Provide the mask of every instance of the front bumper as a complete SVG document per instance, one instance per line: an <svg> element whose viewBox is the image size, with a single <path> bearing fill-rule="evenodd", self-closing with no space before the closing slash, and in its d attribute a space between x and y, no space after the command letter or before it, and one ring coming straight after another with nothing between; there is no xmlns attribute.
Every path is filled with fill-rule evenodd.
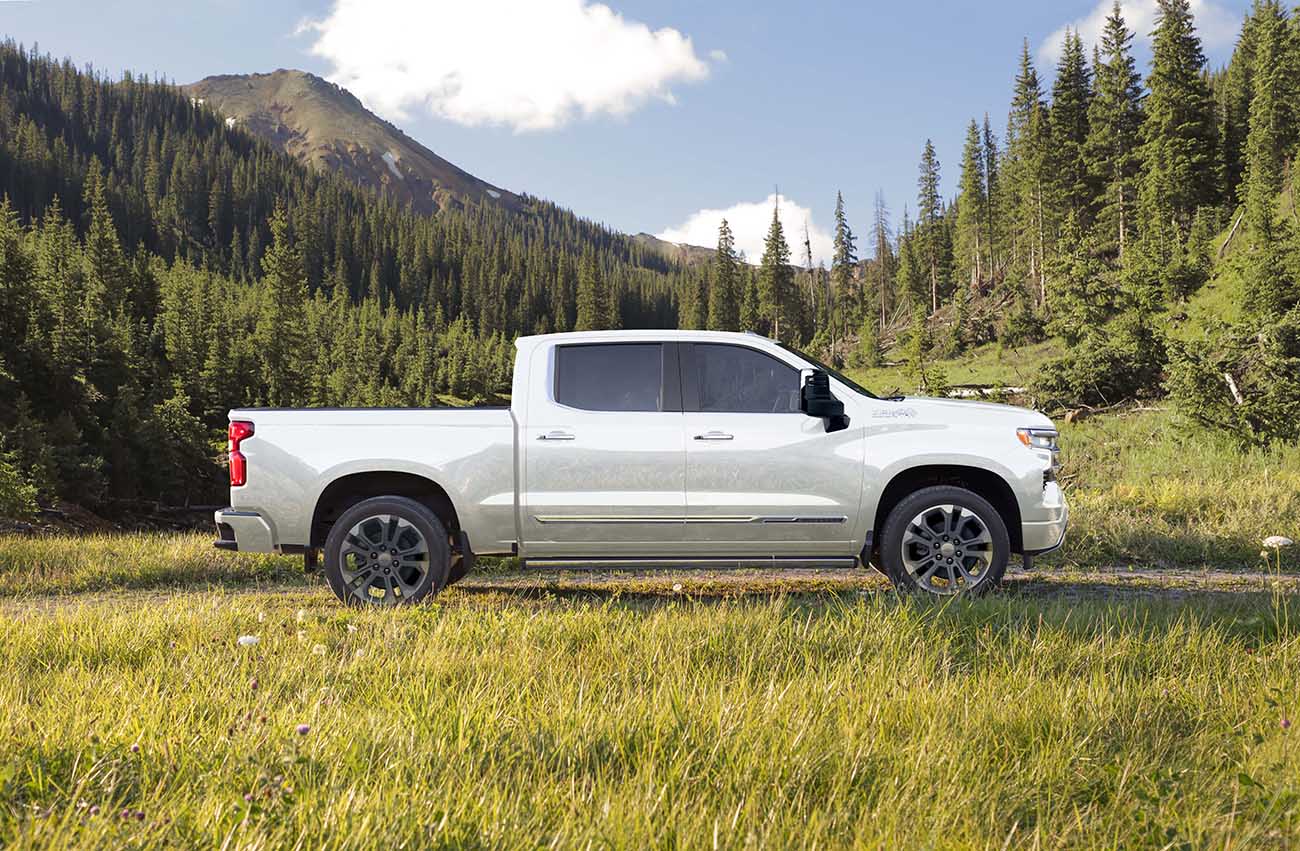
<svg viewBox="0 0 1300 851"><path fill-rule="evenodd" d="M216 548L230 551L253 552L275 552L274 536L270 526L259 513L232 508L226 508L215 511L214 516L220 538L213 542Z"/></svg>
<svg viewBox="0 0 1300 851"><path fill-rule="evenodd" d="M1068 525L1069 509L1056 483L1050 483L1044 491L1044 499L1042 504L1036 507L1031 516L1022 523L1022 549L1025 555L1039 555L1056 550L1063 545Z"/></svg>

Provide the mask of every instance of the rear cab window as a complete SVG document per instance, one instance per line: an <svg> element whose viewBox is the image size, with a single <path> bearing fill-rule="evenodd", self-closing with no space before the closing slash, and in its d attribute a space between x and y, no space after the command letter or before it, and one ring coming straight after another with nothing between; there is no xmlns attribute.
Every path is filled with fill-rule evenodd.
<svg viewBox="0 0 1300 851"><path fill-rule="evenodd" d="M679 412L681 408L675 345L660 343L601 343L557 346L556 351L555 399L557 403L579 410L613 412Z"/></svg>

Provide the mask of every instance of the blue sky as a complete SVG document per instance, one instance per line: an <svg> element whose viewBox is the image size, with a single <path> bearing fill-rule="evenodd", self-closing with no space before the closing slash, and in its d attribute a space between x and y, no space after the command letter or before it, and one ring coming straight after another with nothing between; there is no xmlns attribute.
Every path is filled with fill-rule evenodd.
<svg viewBox="0 0 1300 851"><path fill-rule="evenodd" d="M187 82L212 74L299 68L338 80L431 149L491 183L548 198L623 231L645 231L712 245L722 210L733 220L741 247L758 245L775 185L780 187L788 230L811 222L816 255L824 254L836 190L843 192L854 229L866 232L874 194L882 190L896 222L905 203L914 206L917 161L925 138L934 138L943 168L945 192L954 192L966 122L988 111L1001 133L1022 39L1028 38L1049 85L1054 46L1064 26L1079 26L1088 41L1111 0L898 3L612 0L606 8L579 0L281 0L271 3L248 0L0 0L0 33L115 74L125 68ZM1193 0L1211 64L1225 63L1249 0ZM1149 30L1154 0L1128 0L1125 12L1139 29Z"/></svg>

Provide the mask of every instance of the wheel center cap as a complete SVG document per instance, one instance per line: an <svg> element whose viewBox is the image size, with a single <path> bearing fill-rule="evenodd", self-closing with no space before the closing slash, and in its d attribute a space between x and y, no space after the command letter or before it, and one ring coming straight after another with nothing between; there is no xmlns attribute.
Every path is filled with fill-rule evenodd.
<svg viewBox="0 0 1300 851"><path fill-rule="evenodd" d="M955 545L950 542L942 544L940 551L944 558L949 558L953 557L956 551Z"/></svg>
<svg viewBox="0 0 1300 851"><path fill-rule="evenodd" d="M380 566L387 568L392 566L393 560L391 554L383 553L378 559Z"/></svg>

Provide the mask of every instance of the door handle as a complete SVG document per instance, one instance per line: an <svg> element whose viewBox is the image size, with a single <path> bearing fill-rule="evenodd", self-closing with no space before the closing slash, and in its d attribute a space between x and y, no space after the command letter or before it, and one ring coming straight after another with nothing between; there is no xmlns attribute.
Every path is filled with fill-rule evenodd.
<svg viewBox="0 0 1300 851"><path fill-rule="evenodd" d="M545 441L570 441L575 440L575 435L569 432L556 430L539 435L538 440Z"/></svg>
<svg viewBox="0 0 1300 851"><path fill-rule="evenodd" d="M694 440L699 441L729 441L734 439L734 435L715 430L701 434L695 435Z"/></svg>

